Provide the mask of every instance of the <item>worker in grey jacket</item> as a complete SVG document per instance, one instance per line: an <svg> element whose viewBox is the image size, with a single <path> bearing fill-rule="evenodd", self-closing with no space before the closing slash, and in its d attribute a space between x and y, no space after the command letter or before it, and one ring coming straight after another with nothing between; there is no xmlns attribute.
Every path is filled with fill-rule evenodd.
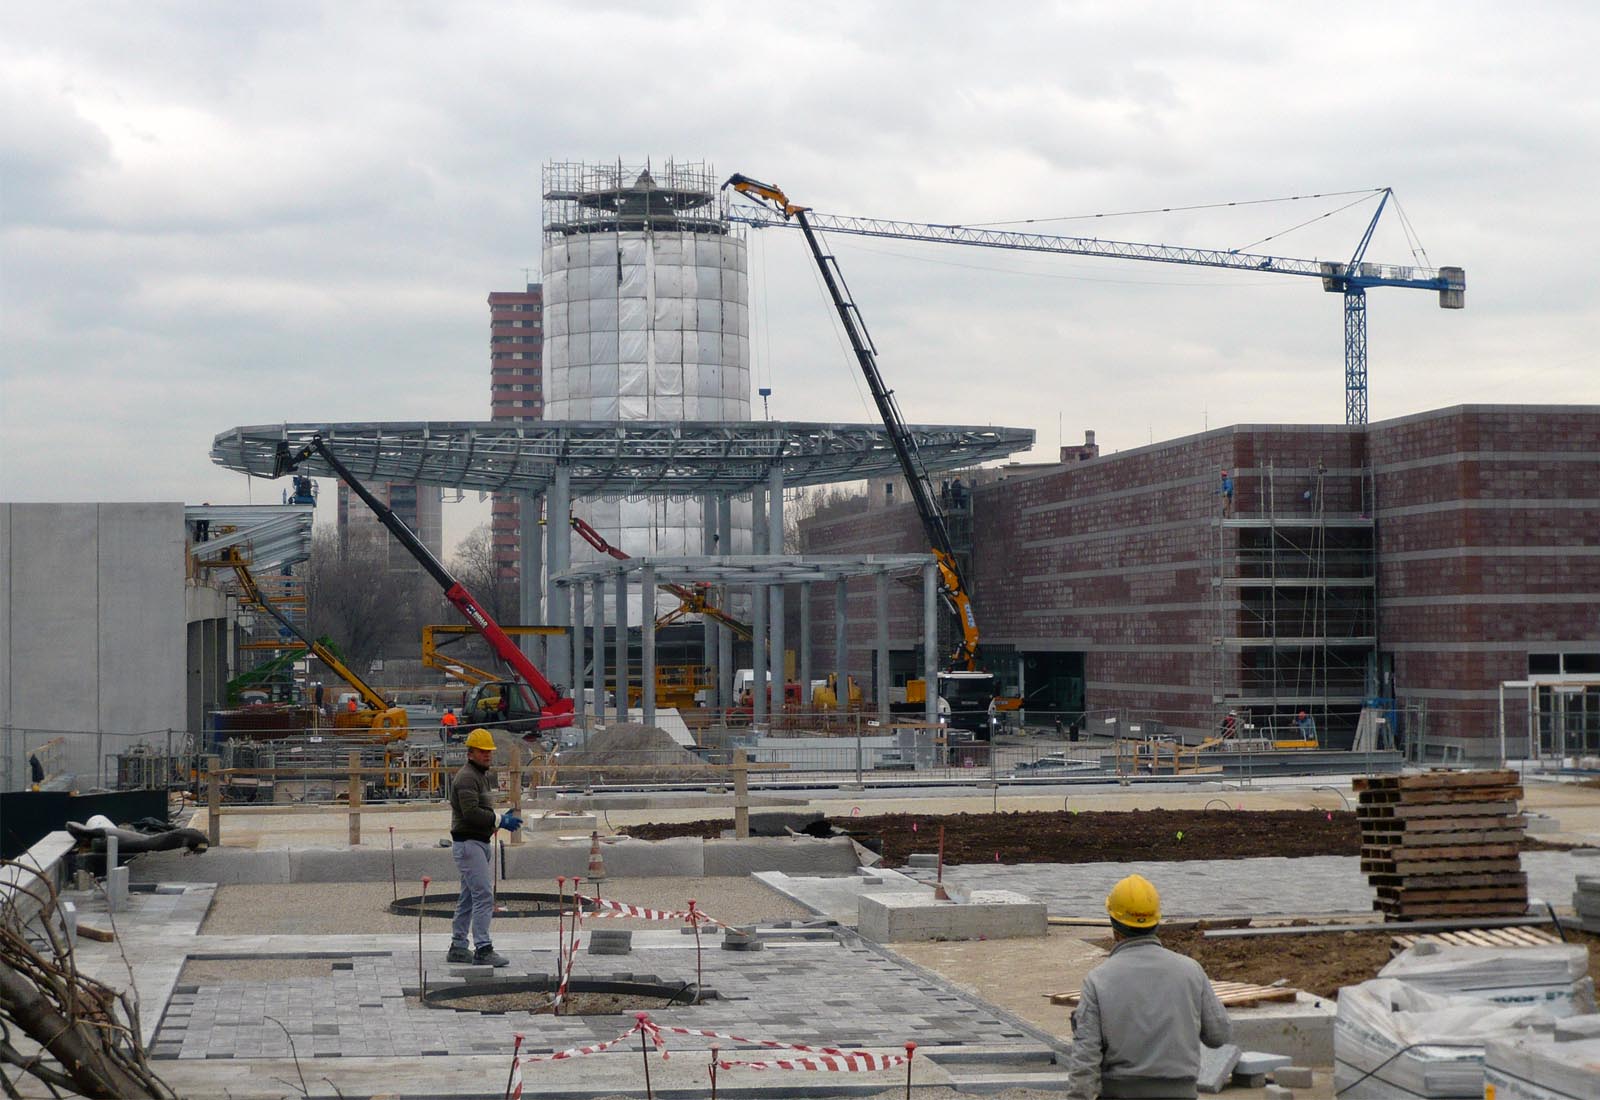
<svg viewBox="0 0 1600 1100"><path fill-rule="evenodd" d="M492 734L481 728L472 730L466 739L467 762L455 776L450 790L452 855L460 877L460 892L454 916L447 962L507 967L510 960L495 951L489 934L493 908L493 879L490 843L498 827L515 832L522 822L509 810L497 818L493 805L498 780L491 768L495 744ZM469 932L475 949L468 950Z"/></svg>
<svg viewBox="0 0 1600 1100"><path fill-rule="evenodd" d="M1189 1100L1196 1097L1202 1045L1219 1046L1230 1040L1230 1021L1199 963L1162 947L1156 935L1160 920L1160 898L1153 884L1137 874L1119 881L1105 900L1116 943L1107 959L1084 977L1079 1005L1072 1015L1074 1041L1069 1060L1068 1100Z"/></svg>

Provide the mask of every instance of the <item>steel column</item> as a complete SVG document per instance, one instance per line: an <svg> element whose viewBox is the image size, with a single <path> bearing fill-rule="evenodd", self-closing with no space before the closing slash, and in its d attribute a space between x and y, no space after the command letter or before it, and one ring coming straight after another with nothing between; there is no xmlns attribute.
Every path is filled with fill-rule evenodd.
<svg viewBox="0 0 1600 1100"><path fill-rule="evenodd" d="M587 714L586 694L583 688L583 674L585 654L585 613L584 586L580 583L573 583L566 586L569 590L572 603L570 621L571 662L573 691L576 715L581 719Z"/></svg>
<svg viewBox="0 0 1600 1100"><path fill-rule="evenodd" d="M775 714L782 711L785 701L785 687L787 674L786 653L785 586L781 581L771 586L769 620L770 648L770 664L773 682L772 709ZM776 464L769 470L768 487L768 554L781 555L784 550L783 507L783 468Z"/></svg>
<svg viewBox="0 0 1600 1100"><path fill-rule="evenodd" d="M603 578L597 578L592 583L591 593L592 673L592 683L594 714L597 723L603 723L607 712L605 701L605 672L606 658L605 629L603 613L605 595Z"/></svg>
<svg viewBox="0 0 1600 1100"><path fill-rule="evenodd" d="M925 688L924 720L930 727L936 725L938 717L937 704L938 695L937 688L938 655L937 630L939 611L938 580L936 563L929 562L922 570L923 604L923 676Z"/></svg>
<svg viewBox="0 0 1600 1100"><path fill-rule="evenodd" d="M888 627L889 579L887 573L881 572L875 576L875 595L877 627L876 634L876 690L878 719L880 723L887 724L890 716L889 669L889 631Z"/></svg>
<svg viewBox="0 0 1600 1100"><path fill-rule="evenodd" d="M629 618L627 574L619 569L615 581L615 668L614 672L615 694L615 711L619 722L627 722L629 718L628 687L628 630ZM650 602L647 598L642 603Z"/></svg>
<svg viewBox="0 0 1600 1100"><path fill-rule="evenodd" d="M849 707L849 681L847 622L848 582L844 577L834 581L835 595L835 634L834 661L836 684L836 709L843 714Z"/></svg>
<svg viewBox="0 0 1600 1100"><path fill-rule="evenodd" d="M801 697L800 706L803 712L810 711L812 707L811 690L812 669L811 656L811 602L813 585L809 582L803 582L799 588L800 613L799 624L800 634L798 660L798 677Z"/></svg>
<svg viewBox="0 0 1600 1100"><path fill-rule="evenodd" d="M642 718L644 724L654 726L656 721L656 688L655 617L650 608L645 608L642 613L641 624L641 662ZM641 570L641 592L648 597L655 592L655 568L647 564Z"/></svg>
<svg viewBox="0 0 1600 1100"><path fill-rule="evenodd" d="M719 706L726 708L733 705L733 681L735 672L734 637L731 628L720 622L717 627L718 663L717 698ZM732 497L725 493L718 496L717 504L718 554L725 556L735 553L732 522ZM720 607L732 614L732 590L725 584L718 588Z"/></svg>
<svg viewBox="0 0 1600 1100"><path fill-rule="evenodd" d="M571 567L571 541L570 512L571 508L570 467L559 463L555 468L546 502L546 538L548 542L547 559L549 576L564 575ZM581 670L576 667L568 667L568 659L559 646L550 646L551 656L546 675L554 683L566 686L577 695L581 689ZM548 621L551 625L567 626L581 623L583 619L570 617L564 601L550 609Z"/></svg>
<svg viewBox="0 0 1600 1100"><path fill-rule="evenodd" d="M519 515L519 602L517 622L522 625L540 625L545 621L543 612L544 596L543 559L544 527L540 524L543 502L540 494L521 493L517 495ZM545 658L543 639L536 634L519 639L522 651L536 667L549 674ZM493 563L493 547L491 539L490 554Z"/></svg>

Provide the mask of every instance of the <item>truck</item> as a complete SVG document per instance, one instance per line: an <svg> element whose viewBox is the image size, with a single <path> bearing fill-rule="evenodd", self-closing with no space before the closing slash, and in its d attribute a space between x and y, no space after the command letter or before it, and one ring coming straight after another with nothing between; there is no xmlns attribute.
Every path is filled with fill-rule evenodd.
<svg viewBox="0 0 1600 1100"><path fill-rule="evenodd" d="M399 517L357 478L318 433L302 447L292 452L287 441L280 441L276 449L273 476L280 477L295 470L314 455L320 458L339 476L442 589L447 600L483 636L497 658L511 669L515 677L498 681L506 689L496 696L495 721L480 723L523 735L524 740L537 741L542 733L572 726L574 719L573 700L549 682L461 582L455 578ZM478 701L486 697L480 684Z"/></svg>

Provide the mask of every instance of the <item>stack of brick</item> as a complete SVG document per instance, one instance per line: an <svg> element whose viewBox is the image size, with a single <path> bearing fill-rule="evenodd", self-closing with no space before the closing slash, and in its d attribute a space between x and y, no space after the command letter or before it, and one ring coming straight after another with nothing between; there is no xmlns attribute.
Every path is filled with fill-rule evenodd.
<svg viewBox="0 0 1600 1100"><path fill-rule="evenodd" d="M1517 810L1522 788L1514 770L1488 771L1436 771L1418 775L1357 778L1353 784L1359 795L1358 816L1361 828L1361 869L1378 894L1372 906L1390 920L1523 915L1527 908L1527 880L1519 861L1526 820Z"/></svg>
<svg viewBox="0 0 1600 1100"><path fill-rule="evenodd" d="M1600 933L1600 874L1579 873L1576 877L1575 889L1572 898L1572 903L1583 931Z"/></svg>

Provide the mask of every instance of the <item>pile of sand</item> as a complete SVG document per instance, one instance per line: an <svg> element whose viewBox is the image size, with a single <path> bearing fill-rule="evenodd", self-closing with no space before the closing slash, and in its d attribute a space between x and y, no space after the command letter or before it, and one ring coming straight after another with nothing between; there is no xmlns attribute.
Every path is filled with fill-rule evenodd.
<svg viewBox="0 0 1600 1100"><path fill-rule="evenodd" d="M731 781L727 776L707 766L693 753L679 745L661 728L640 723L619 723L597 730L590 735L587 748L562 752L557 761L557 783L574 785L644 783L698 783Z"/></svg>

